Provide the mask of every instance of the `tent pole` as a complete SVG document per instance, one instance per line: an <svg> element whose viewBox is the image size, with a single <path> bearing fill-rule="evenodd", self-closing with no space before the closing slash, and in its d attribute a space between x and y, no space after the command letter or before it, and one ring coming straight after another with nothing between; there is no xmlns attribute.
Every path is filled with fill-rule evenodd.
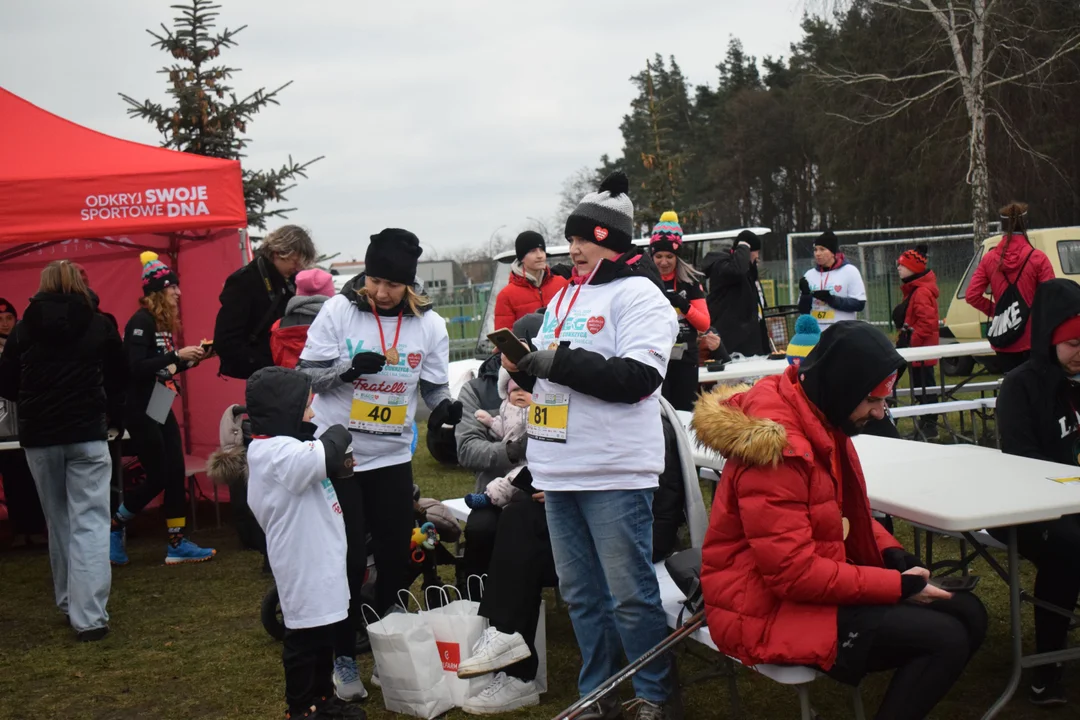
<svg viewBox="0 0 1080 720"><path fill-rule="evenodd" d="M184 432L184 449L185 455L192 455L191 419L187 392L185 391L182 401L182 417ZM169 252L173 260L172 267L179 281L181 274L179 262L179 242L178 235L174 233L170 235L170 248ZM182 295L178 300L178 317L181 321L179 336L177 340L177 349L186 346L184 339L182 303Z"/></svg>

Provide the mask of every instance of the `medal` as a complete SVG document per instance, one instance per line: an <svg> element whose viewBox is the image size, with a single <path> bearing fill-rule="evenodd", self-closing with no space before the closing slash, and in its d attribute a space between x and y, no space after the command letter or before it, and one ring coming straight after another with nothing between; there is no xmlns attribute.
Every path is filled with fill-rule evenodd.
<svg viewBox="0 0 1080 720"><path fill-rule="evenodd" d="M400 334L403 316L403 308L399 313L394 338L391 346L387 348L382 326L381 318L377 313L374 303L369 301L372 313L376 318L380 339L380 345L388 365L394 366L400 361L400 355L396 347Z"/></svg>
<svg viewBox="0 0 1080 720"><path fill-rule="evenodd" d="M548 347L549 350L557 350L559 346L559 344L556 340L555 342L550 343Z"/></svg>

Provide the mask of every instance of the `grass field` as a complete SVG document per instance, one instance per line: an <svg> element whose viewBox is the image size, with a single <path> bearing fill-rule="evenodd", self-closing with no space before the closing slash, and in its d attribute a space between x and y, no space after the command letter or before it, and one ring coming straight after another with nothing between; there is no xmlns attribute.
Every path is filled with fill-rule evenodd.
<svg viewBox="0 0 1080 720"><path fill-rule="evenodd" d="M78 645L53 604L47 555L42 549L0 549L0 719L127 720L137 718L176 720L280 718L284 707L279 644L270 639L258 622L258 606L272 580L261 572L261 555L240 551L231 528L197 533L194 540L220 550L215 561L191 566L165 567L159 517L152 512L130 543L131 565L114 570L110 605L112 632L103 642ZM991 614L990 636L960 683L931 717L961 720L980 717L1006 683L1008 668L1007 592L1004 584L980 566L974 571L985 576L978 592ZM550 691L539 706L510 716L532 720L549 719L575 699L579 658L568 617L548 596L548 666ZM798 718L795 692L740 669L738 685L745 719ZM457 497L472 488L471 475L438 467L422 449L415 461L416 477L426 496ZM685 689L686 717L695 720L730 718L726 680L713 678ZM823 718L852 718L849 690L824 678L813 685L810 696ZM1020 696L999 718L1078 717L1075 706L1051 712L1033 710ZM863 683L867 711L872 716L888 677L876 676ZM683 680L711 667L709 662L683 651L677 656ZM396 717L384 711L376 689L366 705L371 719ZM955 552L955 542L935 542L937 559ZM1025 609L1025 638L1031 640L1031 610ZM901 522L900 536L910 548L911 533ZM366 673L372 669L369 655L360 660ZM213 514L205 506L201 517L208 520ZM457 710L449 718L467 717Z"/></svg>

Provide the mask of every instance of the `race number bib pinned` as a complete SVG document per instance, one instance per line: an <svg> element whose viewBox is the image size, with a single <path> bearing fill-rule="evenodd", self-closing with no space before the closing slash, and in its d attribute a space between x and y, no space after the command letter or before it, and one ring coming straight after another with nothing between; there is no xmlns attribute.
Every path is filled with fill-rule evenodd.
<svg viewBox="0 0 1080 720"><path fill-rule="evenodd" d="M349 419L349 429L364 433L379 435L401 435L404 431L407 413L407 402L405 396L399 394L375 393L356 390L354 394Z"/></svg>
<svg viewBox="0 0 1080 720"><path fill-rule="evenodd" d="M825 303L815 299L812 304L811 314L814 319L820 321L831 321L835 319L835 313L833 309Z"/></svg>
<svg viewBox="0 0 1080 720"><path fill-rule="evenodd" d="M541 441L566 443L567 439L567 432L569 395L565 393L533 393L528 415L527 434L529 438Z"/></svg>

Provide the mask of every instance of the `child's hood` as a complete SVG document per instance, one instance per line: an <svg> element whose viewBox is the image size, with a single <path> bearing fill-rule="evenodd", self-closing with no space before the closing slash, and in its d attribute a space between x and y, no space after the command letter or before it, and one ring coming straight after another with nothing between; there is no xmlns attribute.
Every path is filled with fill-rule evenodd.
<svg viewBox="0 0 1080 720"><path fill-rule="evenodd" d="M310 392L310 379L303 372L279 367L266 367L255 372L247 382L246 395L247 412L251 422L252 434L256 436L282 436L299 437L302 433L301 427Z"/></svg>

